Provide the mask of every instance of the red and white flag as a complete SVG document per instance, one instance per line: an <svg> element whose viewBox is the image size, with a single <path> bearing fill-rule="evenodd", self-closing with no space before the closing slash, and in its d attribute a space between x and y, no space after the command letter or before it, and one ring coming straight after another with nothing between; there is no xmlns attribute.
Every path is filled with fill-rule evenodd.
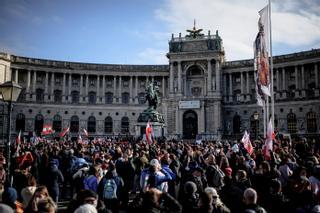
<svg viewBox="0 0 320 213"><path fill-rule="evenodd" d="M269 22L268 24L269 16L269 5L265 6L259 13L260 17L258 23L259 27L259 31L254 42L254 69L256 72L256 82L257 104L260 106L264 106L265 98L264 96L270 96L270 82L269 77L270 73L269 64L269 38Z"/></svg>
<svg viewBox="0 0 320 213"><path fill-rule="evenodd" d="M263 153L266 159L269 160L271 159L270 152L271 151L273 150L273 133L274 135L273 130L272 121L271 118L268 124L267 131L267 133L265 143L263 147Z"/></svg>
<svg viewBox="0 0 320 213"><path fill-rule="evenodd" d="M246 130L242 138L242 140L241 140L244 146L244 147L250 155L253 153L253 147L250 140L250 136L247 132Z"/></svg>
<svg viewBox="0 0 320 213"><path fill-rule="evenodd" d="M146 136L147 144L149 145L151 144L153 140L153 135L152 137L153 131L152 126L150 121L148 121L146 128Z"/></svg>
<svg viewBox="0 0 320 213"><path fill-rule="evenodd" d="M62 129L64 130L59 134L59 137L64 137L70 130L70 128L68 127L66 128Z"/></svg>
<svg viewBox="0 0 320 213"><path fill-rule="evenodd" d="M85 134L88 138L88 132L84 127L83 130L84 136Z"/></svg>
<svg viewBox="0 0 320 213"><path fill-rule="evenodd" d="M18 135L16 139L16 145L22 144L21 143L21 130L20 130Z"/></svg>
<svg viewBox="0 0 320 213"><path fill-rule="evenodd" d="M48 135L54 133L54 130L52 129L52 125L48 124L46 124L43 126L42 135Z"/></svg>

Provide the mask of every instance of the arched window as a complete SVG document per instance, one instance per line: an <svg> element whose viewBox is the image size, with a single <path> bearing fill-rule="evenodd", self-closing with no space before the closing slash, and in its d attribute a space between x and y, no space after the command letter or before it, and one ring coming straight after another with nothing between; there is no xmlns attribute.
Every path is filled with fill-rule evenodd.
<svg viewBox="0 0 320 213"><path fill-rule="evenodd" d="M112 104L113 102L113 93L109 92L105 94L105 103L108 104Z"/></svg>
<svg viewBox="0 0 320 213"><path fill-rule="evenodd" d="M88 131L88 132L93 133L97 132L96 131L96 120L94 116L90 116L88 119L87 125Z"/></svg>
<svg viewBox="0 0 320 213"><path fill-rule="evenodd" d="M72 91L71 94L72 103L74 104L79 103L79 99L80 99L79 95L79 91Z"/></svg>
<svg viewBox="0 0 320 213"><path fill-rule="evenodd" d="M71 117L70 122L70 132L74 133L78 133L79 131L79 120L78 116L75 115Z"/></svg>
<svg viewBox="0 0 320 213"><path fill-rule="evenodd" d="M309 133L313 133L317 132L317 120L316 113L312 111L311 111L307 113L307 130Z"/></svg>
<svg viewBox="0 0 320 213"><path fill-rule="evenodd" d="M290 112L287 116L287 120L288 132L291 133L296 133L297 129L296 125L297 125L296 115L294 113Z"/></svg>
<svg viewBox="0 0 320 213"><path fill-rule="evenodd" d="M145 93L142 92L138 94L138 100L139 104L144 104L146 100Z"/></svg>
<svg viewBox="0 0 320 213"><path fill-rule="evenodd" d="M105 118L105 133L107 133L111 134L113 131L113 121L111 117L109 116Z"/></svg>
<svg viewBox="0 0 320 213"><path fill-rule="evenodd" d="M53 127L52 127L55 132L60 132L62 129L62 121L61 116L57 114L57 116L56 114L53 118Z"/></svg>
<svg viewBox="0 0 320 213"><path fill-rule="evenodd" d="M96 102L96 93L94 92L89 92L88 96L89 98L89 104L95 104Z"/></svg>
<svg viewBox="0 0 320 213"><path fill-rule="evenodd" d="M41 133L43 129L44 120L43 115L39 114L37 116L36 114L35 121L35 128L34 128L37 135L41 135Z"/></svg>
<svg viewBox="0 0 320 213"><path fill-rule="evenodd" d="M121 133L125 134L128 133L129 133L129 118L127 117L123 117L121 120Z"/></svg>
<svg viewBox="0 0 320 213"><path fill-rule="evenodd" d="M62 91L60 90L55 90L54 93L54 102L57 103L61 103L62 101Z"/></svg>
<svg viewBox="0 0 320 213"><path fill-rule="evenodd" d="M122 104L128 104L129 102L129 93L125 92L123 93L122 94Z"/></svg>
<svg viewBox="0 0 320 213"><path fill-rule="evenodd" d="M17 132L21 131L24 132L25 130L25 115L21 113L19 113L16 118L16 130Z"/></svg>
<svg viewBox="0 0 320 213"><path fill-rule="evenodd" d="M36 101L39 102L43 102L44 100L44 90L39 88L36 90Z"/></svg>
<svg viewBox="0 0 320 213"><path fill-rule="evenodd" d="M237 114L236 114L233 119L233 132L234 134L238 134L240 133L241 121L241 117Z"/></svg>

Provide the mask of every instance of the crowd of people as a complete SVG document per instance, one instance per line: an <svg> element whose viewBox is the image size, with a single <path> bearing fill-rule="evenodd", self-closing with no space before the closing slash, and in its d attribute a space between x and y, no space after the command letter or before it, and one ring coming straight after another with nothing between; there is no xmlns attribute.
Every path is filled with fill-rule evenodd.
<svg viewBox="0 0 320 213"><path fill-rule="evenodd" d="M273 148L269 152L269 158L265 156L263 150L263 141L253 141L253 152L249 154L242 141L204 141L197 143L169 140L147 144L143 141L117 142L105 139L94 140L86 143L68 140L44 140L40 142L32 142L25 140L18 144L13 144L11 148L11 168L7 170L8 159L4 157L6 150L0 150L0 212L7 212L46 213L57 212L57 203L62 200L68 200L67 208L63 211L76 213L113 212L211 212L215 213L240 212L295 212L299 213L320 212L320 143L319 139L308 140L301 138L290 140L279 137L273 141Z"/></svg>

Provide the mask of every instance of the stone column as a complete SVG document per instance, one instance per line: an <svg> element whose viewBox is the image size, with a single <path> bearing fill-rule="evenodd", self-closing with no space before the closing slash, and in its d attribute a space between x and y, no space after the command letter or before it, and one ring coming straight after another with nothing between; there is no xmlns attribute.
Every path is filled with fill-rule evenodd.
<svg viewBox="0 0 320 213"><path fill-rule="evenodd" d="M36 78L37 75L35 70L34 69L33 76L33 85L32 90L33 88L32 93L32 100L35 101L36 101L36 80L37 76Z"/></svg>
<svg viewBox="0 0 320 213"><path fill-rule="evenodd" d="M318 88L319 87L319 83L318 70L318 65L316 62L314 65L315 79L315 87Z"/></svg>
<svg viewBox="0 0 320 213"><path fill-rule="evenodd" d="M152 80L150 81L154 82L154 76L151 77Z"/></svg>
<svg viewBox="0 0 320 213"><path fill-rule="evenodd" d="M138 76L136 76L135 79L135 103L138 104L138 86L139 88L138 80Z"/></svg>
<svg viewBox="0 0 320 213"><path fill-rule="evenodd" d="M181 61L179 61L178 64L178 94L181 95L182 91L182 78L181 80L182 74Z"/></svg>
<svg viewBox="0 0 320 213"><path fill-rule="evenodd" d="M31 79L31 72L32 71L28 70L27 77L27 83L26 92L27 94L30 93L30 89ZM26 98L29 99L29 97Z"/></svg>
<svg viewBox="0 0 320 213"><path fill-rule="evenodd" d="M105 104L105 96L106 90L105 92L106 87L105 80L105 75L103 75L102 78L102 88L103 86L102 91L102 103Z"/></svg>
<svg viewBox="0 0 320 213"><path fill-rule="evenodd" d="M249 71L247 71L246 74L246 101L250 101L250 89L249 85L250 81Z"/></svg>
<svg viewBox="0 0 320 213"><path fill-rule="evenodd" d="M232 92L233 94L232 83L232 73L229 73L229 102L232 102L233 101L233 97L231 96L233 95Z"/></svg>
<svg viewBox="0 0 320 213"><path fill-rule="evenodd" d="M62 102L65 102L65 98L66 94L65 95L66 90L65 92L66 87L65 89L66 81L66 73L63 73L63 80L62 85L63 83L62 88Z"/></svg>
<svg viewBox="0 0 320 213"><path fill-rule="evenodd" d="M180 134L180 131L179 126L180 122L179 107L177 103L176 108L176 115L175 119L176 117L175 125L176 133L179 134Z"/></svg>
<svg viewBox="0 0 320 213"><path fill-rule="evenodd" d="M119 97L118 102L121 103L122 103L122 76L119 76L119 80L118 91L119 91L118 96Z"/></svg>
<svg viewBox="0 0 320 213"><path fill-rule="evenodd" d="M117 78L118 77L114 76L114 83L113 87L114 85L113 96L113 103L116 103L117 98L116 95L116 90L117 92L116 87Z"/></svg>
<svg viewBox="0 0 320 213"><path fill-rule="evenodd" d="M73 74L69 73L69 77L68 81L69 79L68 86L68 102L71 103L72 101L71 95L72 81L72 75Z"/></svg>
<svg viewBox="0 0 320 213"><path fill-rule="evenodd" d="M80 97L80 103L84 102L83 101L83 74L80 74L80 85L79 89Z"/></svg>
<svg viewBox="0 0 320 213"><path fill-rule="evenodd" d="M133 93L133 77L132 76L128 76L130 77L129 84L129 93L130 91L129 96L129 103L133 103L134 102Z"/></svg>
<svg viewBox="0 0 320 213"><path fill-rule="evenodd" d="M306 97L306 93L305 80L305 74L304 65L301 65L301 85L302 93L302 97Z"/></svg>
<svg viewBox="0 0 320 213"><path fill-rule="evenodd" d="M295 93L295 97L299 97L299 90L298 92L299 88L299 77L298 70L298 66L297 65L293 68L295 68L295 84L296 88Z"/></svg>
<svg viewBox="0 0 320 213"><path fill-rule="evenodd" d="M174 91L174 77L173 68L174 70L173 62L170 63L170 68L169 73L170 71L169 76L169 93L171 93L171 95Z"/></svg>
<svg viewBox="0 0 320 213"><path fill-rule="evenodd" d="M52 72L51 75L51 95L50 93L51 97L51 102L52 102L56 101L54 99L54 90L55 82L54 78L55 80L54 76L54 72Z"/></svg>
<svg viewBox="0 0 320 213"><path fill-rule="evenodd" d="M86 82L85 95L84 93L85 97L85 102L88 103L88 99L89 87L89 76L87 73L86 78Z"/></svg>
<svg viewBox="0 0 320 213"><path fill-rule="evenodd" d="M100 99L100 77L101 76L97 75L97 91L96 89L97 102L95 103L99 104L101 102Z"/></svg>
<svg viewBox="0 0 320 213"><path fill-rule="evenodd" d="M18 69L15 69L15 81L18 85L19 82L18 81L19 78L18 77Z"/></svg>
<svg viewBox="0 0 320 213"><path fill-rule="evenodd" d="M215 68L216 70L216 90L219 94L221 88L220 83L220 65L218 60L216 60Z"/></svg>
<svg viewBox="0 0 320 213"><path fill-rule="evenodd" d="M276 71L276 80L277 78L276 82L277 84L276 83L277 88L277 92L281 91L280 85L280 81L279 68L277 68Z"/></svg>
<svg viewBox="0 0 320 213"><path fill-rule="evenodd" d="M282 69L282 98L286 98L287 96L286 91L287 93L286 89L287 91L286 84L286 71L284 66Z"/></svg>
<svg viewBox="0 0 320 213"><path fill-rule="evenodd" d="M49 76L48 78L49 73L47 72L46 71L45 78L45 90L44 94L45 102L49 101L48 100L48 86Z"/></svg>
<svg viewBox="0 0 320 213"><path fill-rule="evenodd" d="M165 78L163 75L162 80L162 97L165 97Z"/></svg>
<svg viewBox="0 0 320 213"><path fill-rule="evenodd" d="M204 117L206 116L205 113L205 106L204 101L201 101L200 106L201 104L200 113L200 118L199 116L197 123L198 121L199 127L200 127L198 131L201 133L207 132L206 131L205 127L206 125L205 123L207 119Z"/></svg>
<svg viewBox="0 0 320 213"><path fill-rule="evenodd" d="M211 93L212 95L212 73L211 60L209 59L207 60L208 74L207 89L209 95Z"/></svg>

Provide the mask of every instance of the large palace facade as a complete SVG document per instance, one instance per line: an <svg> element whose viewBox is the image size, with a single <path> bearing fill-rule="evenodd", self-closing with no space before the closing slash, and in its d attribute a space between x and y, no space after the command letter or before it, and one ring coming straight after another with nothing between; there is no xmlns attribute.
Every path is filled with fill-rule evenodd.
<svg viewBox="0 0 320 213"><path fill-rule="evenodd" d="M1 53L0 58L0 83L13 80L23 87L22 92L17 103L13 105L11 132L16 134L21 130L27 135L33 132L40 133L44 124L51 124L57 133L66 127L70 127L70 135L77 136L85 127L91 136L120 135L138 136L142 133L137 127L137 121L139 114L148 106L145 102L145 89L148 82L152 81L156 82L160 89L161 103L158 110L163 113L166 125L162 133L168 137L195 138L197 134L211 138L219 136L233 137L242 135L244 130L261 135L263 131L263 112L261 107L257 106L255 95L255 74L253 70L253 60L225 61L223 43L218 33L205 35L190 32L190 35L174 37L169 41L169 51L167 55L170 65L123 65L83 63L49 60L23 57ZM320 114L319 75L320 49L273 57L274 68L275 126L280 132L313 136L319 135ZM6 107L1 107L0 127L2 135L6 134Z"/></svg>

